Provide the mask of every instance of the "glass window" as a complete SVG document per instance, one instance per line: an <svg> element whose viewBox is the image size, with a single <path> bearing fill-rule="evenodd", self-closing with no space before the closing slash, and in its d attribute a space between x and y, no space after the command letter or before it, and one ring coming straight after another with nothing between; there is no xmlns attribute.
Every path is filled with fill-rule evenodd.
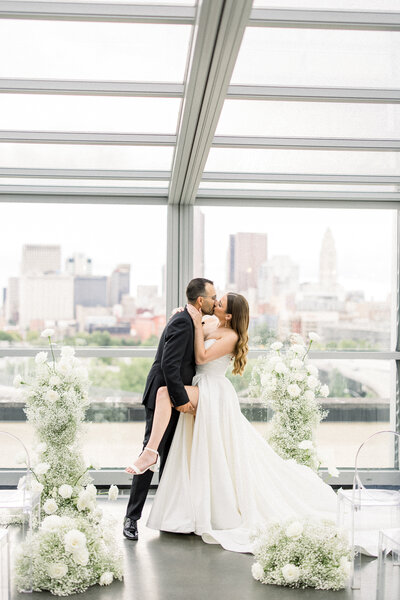
<svg viewBox="0 0 400 600"><path fill-rule="evenodd" d="M385 138L396 138L400 128L400 106L387 104L330 103L308 102L289 102L238 100L226 100L221 115L216 132L217 135L271 136L282 137Z"/></svg>
<svg viewBox="0 0 400 600"><path fill-rule="evenodd" d="M400 0L254 0L253 5L254 8L287 8L310 9L346 10L379 11L400 11Z"/></svg>
<svg viewBox="0 0 400 600"><path fill-rule="evenodd" d="M400 32L350 30L261 27L248 27L245 32L241 47L232 77L231 84L335 86L389 88L400 87Z"/></svg>
<svg viewBox="0 0 400 600"><path fill-rule="evenodd" d="M18 223L18 227L4 228L0 248L0 286L3 290L0 335L4 347L46 344L39 334L46 327L55 328L55 341L67 340L72 345L122 346L155 346L165 323L166 302L165 297L166 232L166 206L87 205L83 204L22 204L0 203L0 218L3 223Z"/></svg>
<svg viewBox="0 0 400 600"><path fill-rule="evenodd" d="M157 24L63 21L18 20L0 19L0 54L3 58L0 65L0 77L40 78L104 80L183 82L192 27L188 25L173 25Z"/></svg>
<svg viewBox="0 0 400 600"><path fill-rule="evenodd" d="M194 242L194 276L204 276L214 281L220 295L226 290L242 292L248 299L250 306L250 344L264 349L271 339L285 337L290 331L296 331L305 336L311 331L317 331L323 338L318 348L324 350L394 350L394 343L391 339L391 321L394 309L392 303L393 294L392 277L394 272L395 242L394 228L395 210L345 209L196 207Z"/></svg>
<svg viewBox="0 0 400 600"><path fill-rule="evenodd" d="M0 129L13 130L29 130L99 132L175 134L179 110L181 100L173 98L106 97L96 96L74 96L26 94L0 94Z"/></svg>

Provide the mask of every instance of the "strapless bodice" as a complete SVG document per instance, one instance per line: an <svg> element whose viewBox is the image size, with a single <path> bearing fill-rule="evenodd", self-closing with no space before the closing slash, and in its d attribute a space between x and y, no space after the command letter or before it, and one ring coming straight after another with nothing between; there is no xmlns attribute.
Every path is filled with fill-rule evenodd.
<svg viewBox="0 0 400 600"><path fill-rule="evenodd" d="M196 365L196 375L202 375L225 376L225 373L230 363L232 356L228 354L202 365ZM205 348L207 349L211 346L218 340L210 338L205 341Z"/></svg>

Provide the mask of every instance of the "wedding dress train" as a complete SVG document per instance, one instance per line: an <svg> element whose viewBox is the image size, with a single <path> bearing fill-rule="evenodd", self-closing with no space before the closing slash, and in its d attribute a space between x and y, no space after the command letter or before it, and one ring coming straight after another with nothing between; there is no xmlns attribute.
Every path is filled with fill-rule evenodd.
<svg viewBox="0 0 400 600"><path fill-rule="evenodd" d="M216 543L228 550L239 552L251 552L252 546L249 533L258 526L276 520L282 521L291 518L317 517L335 520L336 512L336 493L310 469L291 460L285 461L276 454L265 440L241 413L239 400L233 386L224 375L232 357L225 356L198 367L192 384L199 386L199 401L196 417L181 413L165 467L147 524L151 528L170 532L185 533L196 532L206 543ZM206 341L206 348L216 341L211 339Z"/></svg>

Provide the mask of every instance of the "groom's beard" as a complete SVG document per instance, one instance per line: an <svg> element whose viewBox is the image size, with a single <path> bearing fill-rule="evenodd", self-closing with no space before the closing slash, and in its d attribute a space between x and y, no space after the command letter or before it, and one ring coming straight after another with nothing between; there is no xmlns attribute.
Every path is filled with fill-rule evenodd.
<svg viewBox="0 0 400 600"><path fill-rule="evenodd" d="M206 309L202 308L202 311L203 315L213 315L214 313L214 306L213 306L208 309Z"/></svg>

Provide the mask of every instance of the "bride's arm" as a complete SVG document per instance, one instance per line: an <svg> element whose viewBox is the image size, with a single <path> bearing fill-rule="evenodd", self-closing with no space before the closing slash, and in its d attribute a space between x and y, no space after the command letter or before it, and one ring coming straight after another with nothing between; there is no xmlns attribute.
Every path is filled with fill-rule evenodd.
<svg viewBox="0 0 400 600"><path fill-rule="evenodd" d="M207 349L205 348L204 341L204 337L201 319L202 317L201 312L196 309L192 306L188 304L188 311L193 320L195 333L194 348L196 364L201 365L226 355L233 353L237 340L237 334L231 330L222 337L216 340L214 344Z"/></svg>

